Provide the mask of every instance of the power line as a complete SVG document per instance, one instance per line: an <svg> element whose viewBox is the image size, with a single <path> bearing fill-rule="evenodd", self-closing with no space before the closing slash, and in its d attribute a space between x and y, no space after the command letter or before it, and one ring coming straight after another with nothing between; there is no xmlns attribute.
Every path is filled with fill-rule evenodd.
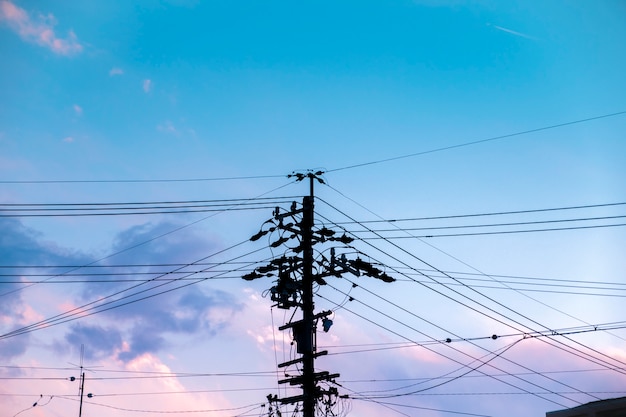
<svg viewBox="0 0 626 417"><path fill-rule="evenodd" d="M626 286L626 283L620 282L595 281L567 279L562 279L543 277L535 277L511 275L494 274L465 272L455 271L443 271L447 274L440 277L446 277L446 275L456 275L458 279L474 280L501 283L525 284L527 283L516 281L487 280L474 278L462 278L458 276L463 276L478 277L476 276L493 278L493 277L518 280L539 281L544 285L553 285L551 284L544 284L548 281L560 283L585 284L605 285ZM436 270L428 269L417 269L421 272L430 273L437 272ZM393 268L402 269L405 267L399 266ZM532 283L528 285L536 285Z"/></svg>
<svg viewBox="0 0 626 417"><path fill-rule="evenodd" d="M108 202L86 203L0 203L0 207L41 207L45 208L66 207L83 207L81 206L92 207L121 206L135 206L158 205L176 205L187 206L193 204L205 204L207 205L220 203L220 205L227 204L244 204L247 202L270 201L278 200L284 202L300 196L286 196L284 197L261 197L249 198L227 199L195 200L156 201L130 202Z"/></svg>
<svg viewBox="0 0 626 417"><path fill-rule="evenodd" d="M22 284L26 285L35 284L105 284L107 283L112 284L141 282L145 283L150 282L161 282L165 281L170 282L174 279L161 277L160 278L140 279L91 279L81 280L77 279L73 280L63 280L47 281L43 280L23 281L11 281L3 280L2 283L7 284ZM222 276L200 277L189 278L189 274L197 274L206 272L207 271L189 272L182 271L184 272L158 273L158 275L168 274L167 275L187 274L187 276L175 280L180 281L195 281L206 278L209 279L239 279L242 277L236 275L230 276L220 275ZM215 272L228 273L236 271L229 268L229 270L224 270L212 271ZM240 273L243 272L251 271L255 268L251 268L247 269L235 270ZM154 273L149 273L150 275L154 275ZM139 274L131 274L135 276Z"/></svg>
<svg viewBox="0 0 626 417"><path fill-rule="evenodd" d="M429 220L454 219L457 218L495 216L547 212L559 211L576 210L594 208L601 208L626 205L626 202L618 202L616 203L610 203L570 206L546 208L508 211L477 213L439 216L422 217L387 219L380 218L376 220L356 221L352 221L336 222L337 225L353 224L386 223Z"/></svg>
<svg viewBox="0 0 626 417"><path fill-rule="evenodd" d="M422 155L475 145L487 142L506 139L514 137L538 132L587 122L601 119L624 115L626 111L622 111L614 113L606 114L552 125L493 137L439 148L407 154L399 156L376 160L342 167L329 170L326 171L327 173L351 169L404 159Z"/></svg>
<svg viewBox="0 0 626 417"><path fill-rule="evenodd" d="M224 177L202 178L172 179L136 179L114 180L0 180L0 184L61 184L92 183L170 183L193 182L203 182L226 181L243 180L260 179L281 178L285 178L285 175L260 175L256 176L244 176Z"/></svg>
<svg viewBox="0 0 626 417"><path fill-rule="evenodd" d="M359 237L360 240L372 240L407 239L423 239L430 238L453 237L479 236L490 235L498 235L524 233L549 232L579 230L594 229L626 226L626 223L620 223L618 224L610 224L586 226L576 226L557 228L531 229L519 230L498 231L486 232L458 233L418 235L402 236L389 236Z"/></svg>
<svg viewBox="0 0 626 417"><path fill-rule="evenodd" d="M64 273L62 277L129 277L166 274L173 275L181 275L193 272L202 273L202 269L192 270L120 271L115 269L124 268L184 267L189 265L182 263L154 264L123 264L82 266L78 265L0 265L0 269L16 269L15 273L8 273L0 274L0 277L42 278L47 277L59 277L57 273L32 273L20 272L20 270L41 269L75 268L90 269L110 269L111 272ZM620 291L626 291L626 283L616 282L550 278L463 272L457 271L444 271L443 275L437 275L438 278L446 278L453 275L457 280L472 282L492 282L500 284L508 284L529 286ZM73 279L28 281L24 279L12 281L4 279L2 283L23 284L43 283L52 284L81 283L113 283L147 281L147 279L120 278L99 280L90 278L85 280ZM246 262L240 261L227 262L204 262L194 263L195 266L206 266L239 265L249 266L250 270L263 261ZM407 275L420 276L439 272L435 270L417 268L415 273L413 268L389 265L395 270L408 270ZM486 288L527 291L550 292L540 290L524 288L484 286ZM220 279L227 279L240 278L239 276L221 276ZM503 278L508 280L481 279L475 277ZM212 272L226 272L230 270L212 269ZM154 281L167 280L164 278L155 278ZM240 269L241 272L248 269ZM591 293L587 295L597 295Z"/></svg>
<svg viewBox="0 0 626 417"><path fill-rule="evenodd" d="M432 285L451 286L458 286L470 288L480 288L500 290L520 292L526 292L552 294L561 294L602 297L612 297L625 298L626 294L615 293L574 291L542 289L514 287L509 286L505 287L500 286L453 283L428 283ZM108 284L131 283L164 282L172 282L172 278L163 278L141 279L93 279L79 280L81 279L47 281L43 280L21 281L2 280L6 284L21 284L25 285L40 284ZM209 280L237 280L242 277L239 275L220 275L218 276L200 276L190 277L188 275L175 280L182 282L188 281ZM560 286L555 287L560 287L576 289L587 289L611 291L626 291L626 289L598 287ZM214 272L230 273L235 272L239 274L252 271L255 269L251 268L232 270L219 270ZM418 280L412 278L405 281L423 284L427 282ZM184 274L187 272L174 272L169 275ZM422 275L408 273L405 276ZM203 271L193 272L195 275ZM504 285L507 281L499 281Z"/></svg>
<svg viewBox="0 0 626 417"><path fill-rule="evenodd" d="M176 372L142 371L98 369L98 373L127 374L140 374L135 376L123 377L94 377L89 379L106 381L108 380L141 379L186 378L221 378L226 377L275 378L280 372L276 370L269 371L200 373ZM31 370L54 371L76 371L76 367L54 367L34 366L0 365L4 369L13 369L22 371ZM341 379L342 382L351 383L398 382L429 380L437 377L423 377L419 378L403 378L351 380ZM538 372L542 374L560 374L606 372L611 370L604 368L574 369L548 370ZM318 346L322 348L338 348L358 346L398 345L398 348L419 346L411 342L398 342L394 343L377 343L353 345L330 345ZM0 377L0 380L33 380L42 379L67 380L67 377ZM494 376L527 375L536 375L536 372L519 372L515 373L505 373ZM467 375L466 378L486 378L490 375L478 374ZM431 342L423 341L418 344L441 343L445 341ZM509 336L507 335L499 335L498 338ZM9 395L20 395L18 394L5 394ZM334 355L329 352L329 356Z"/></svg>
<svg viewBox="0 0 626 417"><path fill-rule="evenodd" d="M424 396L474 396L497 395L523 395L546 394L552 394L552 392L534 392L530 393L518 392L449 392L447 393L416 393L411 395ZM626 393L626 391L586 391L586 393L593 394L622 394ZM562 391L556 393L560 394L580 394L579 392L571 391Z"/></svg>
<svg viewBox="0 0 626 417"><path fill-rule="evenodd" d="M602 363L606 366L617 371L618 368L606 361L556 339L548 341L541 339L540 340L549 345L597 364ZM499 312L485 305L460 292L441 283L430 276L424 274L422 275L441 285L452 292L466 299L523 327L527 327L518 321ZM516 311L492 298L458 281L462 286L466 287L475 293L527 320L544 328L551 330L547 327L521 313ZM470 309L518 331L523 331L510 324L502 321L488 314L466 304L429 286L422 283L425 287ZM622 365L625 365L622 361L572 339L564 335L564 338L588 350ZM387 242L404 253L444 275L444 273L419 257L394 243L388 239L382 239ZM352 221L356 221L355 219L330 204L322 199L319 199L324 203ZM388 257L404 264L408 267L411 267L393 256L377 247L370 244L370 246L384 254ZM453 276L448 276L448 278L455 280Z"/></svg>
<svg viewBox="0 0 626 417"><path fill-rule="evenodd" d="M569 285L530 282L506 281L500 280L496 281L492 281L485 279L470 278L454 277L460 281L495 283L500 284L500 286L491 285L465 284L469 287L476 288L485 288L520 292L555 293L595 296L609 296L622 297L626 296L623 292L626 291L626 284L616 283L611 285L622 286L622 288L617 287ZM607 293L580 291L574 291L572 290L594 290L613 291L618 293ZM463 284L453 282L444 284L447 285L459 286ZM423 276L419 273L407 273L407 275L414 276ZM528 288L528 286L540 287L542 288ZM438 278L449 278L445 276L438 276ZM413 278L406 280L416 282ZM572 291L567 291L561 289L571 289ZM556 289L544 289L546 288L558 288ZM422 283L427 281L418 281Z"/></svg>
<svg viewBox="0 0 626 417"><path fill-rule="evenodd" d="M415 378L402 378L380 379L347 380L341 380L342 382L349 383L368 383L391 382L425 381L432 380L434 377L419 377ZM611 370L604 368L595 368L591 369L578 369L556 370L552 370L540 371L541 374L561 374L582 373L603 372L607 372ZM508 373L496 374L493 376L527 375L535 375L535 372L519 372L517 373ZM466 376L467 379L474 378L481 379L490 377L490 375L478 374L471 374ZM446 376L440 378L454 378L452 377Z"/></svg>
<svg viewBox="0 0 626 417"><path fill-rule="evenodd" d="M263 408L264 404L257 403L252 405L247 405L238 407L215 409L206 409L184 410L158 410L132 409L124 408L90 401L86 401L85 404L93 405L118 410L123 411L144 413L163 414L176 414L199 413L211 413L232 411L245 410L243 414L238 414L232 417L237 417L249 415L248 413L254 410ZM71 397L63 396L59 396L58 398L75 401L77 400Z"/></svg>
<svg viewBox="0 0 626 417"><path fill-rule="evenodd" d="M422 347L457 364L461 365L464 368L469 368L469 371L464 372L463 375L469 374L469 372L476 371L486 376L491 375L480 369L482 366L487 365L501 372L507 373L489 362L497 356L495 356L485 361L483 358L477 358L452 346L444 343L447 347L472 359L473 362L480 362L479 366L471 366L440 352L424 345L419 345ZM377 326L412 343L416 343L410 338L366 318L362 315L352 310L343 307L347 311ZM414 328L399 320L394 318L367 304L360 302L365 306L400 324L436 341L436 339ZM529 392L523 388L501 379L491 376L491 377L497 381L526 392ZM516 378L542 389L546 388L525 380L522 378L518 377ZM565 406L555 401L539 396L538 397L551 402L560 406ZM492 355L498 355L496 353L488 352ZM424 320L424 319L416 315L419 319ZM524 339L520 338L516 343ZM514 344L509 345L511 348ZM572 399L565 397L569 400ZM449 372L446 376L450 374Z"/></svg>
<svg viewBox="0 0 626 417"><path fill-rule="evenodd" d="M469 267L473 270L497 282L499 281L493 277L488 275L458 258L442 250L436 246L422 239L418 239L423 243L464 265ZM538 300L521 291L516 291L520 294L542 305L560 313L566 316L589 325L589 323L563 311L560 310L553 306ZM329 186L333 190L341 195L382 220L382 218L365 207L334 188ZM500 284L515 290L506 284ZM621 203L607 203L611 205ZM613 335L623 340L620 336ZM409 236L411 234L405 231ZM449 276L447 273L443 275ZM397 245L393 244L392 245L397 247Z"/></svg>
<svg viewBox="0 0 626 417"><path fill-rule="evenodd" d="M501 227L510 226L530 225L573 222L580 222L602 220L617 219L626 218L626 215L620 215L618 216L603 216L597 217L575 218L548 220L543 220L519 222L496 223L486 224L457 225L453 226L441 226L419 227L408 227L388 229L370 229L373 231L381 233L384 232L412 231L423 230L443 230L452 229L475 228ZM346 230L351 233L364 233L370 231L358 230Z"/></svg>
<svg viewBox="0 0 626 417"><path fill-rule="evenodd" d="M0 340L49 327L118 308L160 295L204 281L210 278L199 278L195 281L160 291L156 293L150 294L121 303L120 301L145 293L175 282L180 281L180 278L175 278L159 284L124 296L110 301L102 302L105 300L110 299L125 292L132 290L148 283L154 280L148 280L85 304L65 312L4 334L0 335ZM248 242L244 241L202 258L200 262L239 246ZM239 259L262 250L258 249L239 256L233 259ZM196 274L192 272L189 276ZM194 265L191 262L188 266Z"/></svg>
<svg viewBox="0 0 626 417"><path fill-rule="evenodd" d="M100 262L144 245L192 226L206 220L219 214L224 211L219 211L211 215L206 216L183 225L156 236L120 250L88 263L82 266L73 268L64 272L69 273L84 267L94 265ZM244 201L266 198L264 196L279 190L293 183L295 181L291 181L273 189L265 192L253 198ZM0 297L6 296L23 290L37 284L29 284L29 285L10 291L5 292L0 294ZM64 275L61 272L58 276Z"/></svg>
<svg viewBox="0 0 626 417"><path fill-rule="evenodd" d="M93 212L73 213L59 213L51 214L47 213L31 214L0 214L0 218L9 218L42 217L80 217L111 216L142 215L169 214L203 213L210 212L223 212L238 211L261 210L269 210L274 208L276 206L270 206L240 207L218 208L212 208L188 210L184 209L172 210L150 211L124 211L100 213Z"/></svg>
<svg viewBox="0 0 626 417"><path fill-rule="evenodd" d="M235 376L273 376L278 372L274 370L270 371L234 372L224 373L181 372L147 371L102 369L98 369L99 374L100 373L139 374L141 376L152 376L156 378L189 377L212 377ZM8 369L29 370L43 370L66 371L75 371L76 367L54 367L32 366L0 365L0 368Z"/></svg>
<svg viewBox="0 0 626 417"><path fill-rule="evenodd" d="M530 337L527 333L523 333L517 336L518 340L510 344L498 353L493 352L483 347L478 345L472 339L462 339L465 341L487 352L487 355L495 355L486 362L483 361L483 358L477 358L450 345L452 341L450 338L444 341L439 341L431 336L429 336L423 332L419 331L408 325L403 321L397 319L374 308L368 303L358 302L390 319L423 335L429 337L433 340L469 357L483 364L476 367L471 367L469 372L464 372L454 379L458 379L472 371L478 370L481 374L485 372L479 369L483 365L487 365L502 372L506 372L490 363L494 359L501 356L504 352L511 348L517 343ZM428 320L388 300L376 293L368 290L362 284L358 287L379 299L386 302L399 309L449 334L452 334L459 338L459 336ZM535 374L543 377L553 382L556 382L571 389L577 389L573 387L542 374L538 373L531 369L507 358L503 357L506 361L529 371L535 372ZM420 346L430 351L446 358L460 364L461 363L441 353L426 347L424 344ZM516 378L539 388L546 389L539 385L519 377ZM431 389L444 384L442 383L431 387L413 392L420 392L427 389ZM518 389L522 389L497 378L494 379L508 384ZM352 311L347 310L363 319L364 317ZM545 335L553 336L555 332L551 331ZM565 398L572 401L576 400L563 396ZM331 285L330 287L338 291L340 291ZM412 341L411 339L401 336L407 340ZM396 331L390 331L393 333L399 335ZM494 339L494 335L487 338ZM541 333L537 333L536 336L541 336ZM400 396L395 394L392 397ZM470 365L464 365L466 368ZM380 326L378 323L373 324ZM356 284L352 282L353 286ZM583 391L577 390L581 393Z"/></svg>
<svg viewBox="0 0 626 417"><path fill-rule="evenodd" d="M426 341L420 341L389 343L377 343L362 345L351 345L319 346L325 348L332 348L337 349L350 348L353 350L331 353L327 356L341 355L367 352L393 350L420 347L428 345L438 345L454 343L465 343L483 340L507 338L513 337L520 338L530 338L553 337L554 335L552 331L538 332L515 333L470 337L461 337L441 339L433 339ZM626 322L615 322L581 327L554 329L561 335L570 335L597 332L604 332L610 330L626 329ZM451 334L453 333L442 329L440 329ZM356 315L356 313L346 309L348 311ZM362 347L362 349L353 349L356 348ZM433 326L438 327L433 324L429 322ZM393 305L390 301L385 300ZM383 327L377 324L378 327ZM531 373L535 375L538 373Z"/></svg>
<svg viewBox="0 0 626 417"><path fill-rule="evenodd" d="M59 268L63 269L78 268L84 269L103 268L139 268L162 267L179 267L189 265L186 263L145 263L129 264L108 264L100 265L96 264L82 265L71 264L53 265L0 265L0 268L13 268L36 269L52 269ZM195 266L214 265L221 265L223 262L199 262L194 264ZM236 264L238 262L229 262L232 264ZM250 262L239 262L248 264ZM256 262L261 264L261 261Z"/></svg>
<svg viewBox="0 0 626 417"><path fill-rule="evenodd" d="M384 406L390 406L407 408L421 410L431 411L435 411L441 413L445 413L461 415L465 415L475 417L494 417L488 415L457 411L446 410L426 407L417 406L405 404L394 403L388 402L384 402L377 400L366 398L354 398L352 399L364 401L371 402Z"/></svg>
<svg viewBox="0 0 626 417"><path fill-rule="evenodd" d="M181 201L109 203L42 203L0 204L0 218L27 217L64 217L97 216L140 215L161 214L176 214L189 213L241 211L249 210L272 209L278 204L284 204L292 201L293 197L276 197L272 198L250 198L246 199Z"/></svg>
<svg viewBox="0 0 626 417"><path fill-rule="evenodd" d="M257 372L245 373L227 373L193 374L154 375L138 376L105 377L90 377L89 380L98 381L117 381L155 379L182 378L196 378L219 377L219 378L232 377L242 378L243 377L263 377L276 378L276 372ZM0 377L0 380L63 380L68 380L68 377Z"/></svg>
<svg viewBox="0 0 626 417"><path fill-rule="evenodd" d="M92 398L101 397L115 397L138 396L149 396L172 395L187 395L203 393L215 393L238 392L268 391L273 389L273 387L256 387L254 388L228 388L212 389L194 390L172 391L141 392L135 392L99 393L98 394L92 393ZM27 396L32 394L1 393L0 396ZM96 380L98 379L90 378L90 380ZM53 396L59 396L58 394Z"/></svg>

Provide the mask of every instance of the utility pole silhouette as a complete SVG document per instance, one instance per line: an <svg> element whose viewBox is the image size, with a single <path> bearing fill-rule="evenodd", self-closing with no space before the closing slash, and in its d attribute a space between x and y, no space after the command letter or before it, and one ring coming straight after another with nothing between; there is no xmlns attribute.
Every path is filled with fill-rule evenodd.
<svg viewBox="0 0 626 417"><path fill-rule="evenodd" d="M336 248L330 248L330 259L322 254L315 260L313 251L315 244L329 242L342 243L344 248L354 240L345 234L335 238L335 231L323 227L316 230L314 222L314 181L325 184L321 176L324 172L319 172L296 173L289 175L300 181L309 178L309 195L304 197L300 207L294 201L289 210L284 212L278 207L273 211L273 218L265 222L261 230L249 239L255 241L266 235L278 234L278 239L269 244L272 248L287 247L285 253L241 278L250 281L264 277L276 277L275 284L270 290L271 299L279 309L299 308L303 318L285 324L279 327L281 331L291 329L299 357L284 363L278 364L279 369L302 363L300 375L279 380L279 384L299 385L303 391L301 395L283 398L271 394L267 396L270 406L270 415L273 415L272 403L287 404L302 403L302 417L314 417L317 404L321 398L326 397L325 406L329 409L333 407L339 394L337 388L331 387L325 390L318 386L319 381L332 382L341 375L327 372L315 372L315 359L329 352L316 350L316 327L318 320L322 319L323 329L326 333L333 322L327 318L332 312L326 311L315 314L314 295L314 285L326 285L325 278L331 276L341 278L343 273L350 273L357 276L363 275L379 279L385 282L392 282L396 280L373 265L359 258L353 260L347 258L344 254L336 255ZM277 407L276 415L280 416L280 411Z"/></svg>
<svg viewBox="0 0 626 417"><path fill-rule="evenodd" d="M84 392L85 374L83 370L82 372L82 365L81 368L81 373L80 378L81 376L80 391L80 398L79 413L79 417L83 416L82 415L82 411L83 399Z"/></svg>
<svg viewBox="0 0 626 417"><path fill-rule="evenodd" d="M83 364L84 356L84 346L85 345L81 344L80 363L79 367L80 371L79 379L80 377L79 394L80 398L79 403L79 417L82 417L82 410L84 393L85 377L85 373ZM93 394L90 393L86 395L88 398L92 398ZM70 377L70 381L75 381L76 379L74 376Z"/></svg>

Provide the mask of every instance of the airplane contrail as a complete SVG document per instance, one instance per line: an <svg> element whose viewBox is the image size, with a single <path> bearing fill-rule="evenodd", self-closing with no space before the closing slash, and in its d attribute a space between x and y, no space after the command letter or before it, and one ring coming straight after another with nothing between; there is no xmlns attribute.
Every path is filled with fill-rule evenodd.
<svg viewBox="0 0 626 417"><path fill-rule="evenodd" d="M506 28L497 25L493 25L489 24L488 25L492 26L496 29L517 36L532 40L539 40L539 39L529 35L519 32Z"/></svg>

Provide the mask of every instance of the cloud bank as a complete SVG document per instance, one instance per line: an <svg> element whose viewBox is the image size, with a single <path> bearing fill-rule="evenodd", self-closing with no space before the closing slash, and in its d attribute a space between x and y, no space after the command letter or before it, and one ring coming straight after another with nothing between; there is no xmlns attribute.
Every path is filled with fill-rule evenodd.
<svg viewBox="0 0 626 417"><path fill-rule="evenodd" d="M112 242L112 251L120 253L111 262L126 264L137 263L138 256L148 265L122 270L101 261L96 282L86 282L77 286L50 287L34 286L18 282L24 279L31 281L30 274L51 274L51 279L62 278L63 269L53 265L86 265L93 262L92 256L67 250L45 242L41 235L14 219L0 219L0 264L6 267L0 277L0 335L6 335L15 329L39 322L58 312L84 311L88 315L68 325L51 345L58 352L68 352L84 343L90 343L87 359L112 358L127 363L143 355L161 353L182 337L211 338L230 325L233 319L243 308L243 304L232 294L214 286L194 285L195 281L180 281L175 278L166 280L151 280L163 276L163 266L158 265L166 254L175 262L187 263L190 256L202 257L214 244L205 236L189 230L172 234L166 233L181 226L168 222L143 224L121 231ZM14 359L23 354L31 343L30 332L0 340L0 358L5 360ZM84 280L90 277L89 270L73 268L74 273L85 273ZM28 265L50 265L31 270ZM106 308L94 315L101 303ZM137 283L136 278L145 278L145 282ZM124 248L135 248L127 253ZM125 278L135 280L126 283Z"/></svg>
<svg viewBox="0 0 626 417"><path fill-rule="evenodd" d="M0 265L4 265L3 274L0 278L0 334L5 334L39 319L35 306L31 306L24 300L22 291L26 285L16 282L27 270L19 266L37 264L65 264L69 262L83 262L85 258L46 242L41 239L41 235L31 229L24 226L20 221L13 219L0 219ZM7 360L18 356L25 352L30 341L28 333L17 337L13 337L0 340L0 359Z"/></svg>

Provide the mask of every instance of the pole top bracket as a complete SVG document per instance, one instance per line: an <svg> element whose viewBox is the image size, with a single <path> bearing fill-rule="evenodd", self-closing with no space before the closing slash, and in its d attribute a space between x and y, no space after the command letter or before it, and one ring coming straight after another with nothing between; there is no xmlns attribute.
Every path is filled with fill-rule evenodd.
<svg viewBox="0 0 626 417"><path fill-rule="evenodd" d="M320 176L324 174L324 171L319 170L319 171L308 170L306 173L299 172L295 172L295 171L290 174L287 175L287 178L291 178L295 177L297 182L304 180L305 178L316 179L319 183L324 184L326 183L324 181Z"/></svg>

